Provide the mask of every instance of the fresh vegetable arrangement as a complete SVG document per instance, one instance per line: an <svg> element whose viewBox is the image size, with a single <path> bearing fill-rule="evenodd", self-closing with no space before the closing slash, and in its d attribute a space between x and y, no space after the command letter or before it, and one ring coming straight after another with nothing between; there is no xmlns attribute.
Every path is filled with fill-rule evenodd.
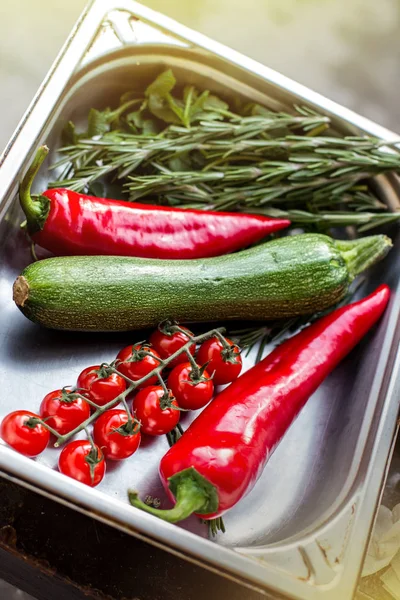
<svg viewBox="0 0 400 600"><path fill-rule="evenodd" d="M154 326L160 321L170 317L178 321L213 321L227 319L278 319L317 312L333 305L344 297L353 278L386 255L392 242L382 234L349 241L336 240L321 234L304 234L284 237L234 254L199 260L167 261L152 259L101 256L49 258L29 265L14 283L14 300L22 312L33 321L50 328L87 331L119 331Z"/></svg>
<svg viewBox="0 0 400 600"><path fill-rule="evenodd" d="M171 510L160 510L148 506L138 499L136 492L130 492L130 500L133 505L170 522L177 522L196 512L205 520L219 517L233 506L253 488L266 462L299 412L326 377L363 337L382 315L390 296L389 288L382 284L376 291L359 302L340 308L311 325L279 346L264 359L229 386L206 408L162 459L160 465L160 475L166 491L176 504Z"/></svg>
<svg viewBox="0 0 400 600"><path fill-rule="evenodd" d="M163 322L151 336L159 350L160 354L149 344L142 342L128 346L120 351L113 363L87 367L78 376L76 388L62 388L48 393L42 400L38 414L23 410L17 410L5 416L1 424L0 434L2 439L17 451L29 457L34 457L42 453L48 445L53 434L56 448L66 443L59 457L59 470L64 474L93 487L100 483L106 472L106 460L123 460L133 455L139 447L142 434L153 436L166 434L171 444L184 432L179 424L181 410L196 410L211 401L214 391L212 380L205 370L206 365L198 365L196 352L207 352L208 345L203 348L204 342L212 341L221 348L219 363L215 365L215 373L217 377L223 374L229 383L240 375L242 363L238 348L218 328L196 336L188 329L173 322ZM83 429L87 434L87 440L69 440ZM227 374L226 368L233 354L236 368ZM131 411L127 402L133 397ZM88 429L94 423L92 434ZM123 408L114 408L121 404Z"/></svg>
<svg viewBox="0 0 400 600"><path fill-rule="evenodd" d="M211 523L211 532L223 527L221 516L253 488L268 459L314 391L380 318L390 298L389 288L383 284L365 299L347 305L354 279L386 256L393 243L385 234L336 239L328 235L332 226L355 226L359 232L399 220L400 212L390 213L369 188L369 177L391 171L400 172L400 154L372 137L335 137L329 118L297 106L292 114L272 112L258 105L230 105L206 90L177 86L172 72L168 69L143 91L125 93L116 109L90 110L87 131L79 134L70 122L65 131L61 159L50 168L62 169L59 179L40 195L31 195L31 185L49 150L41 145L20 186L20 200L31 241L56 255L28 265L13 284L13 298L20 311L32 321L48 328L77 331L124 331L155 327L148 340L130 343L111 362L88 366L80 373L75 386L62 387L45 395L37 412L19 409L5 416L0 427L0 437L15 450L31 458L40 455L52 440L61 450L58 462L60 472L94 488L106 476L106 462L126 460L139 452L142 436L167 436L170 448L160 462L160 476L174 507L166 510L140 500L136 492L128 492L131 504L173 523L194 513ZM218 321L260 320L263 324L241 330L238 343L232 330L227 338ZM261 341L255 366L242 375L242 349ZM215 328L197 335L180 323L216 322ZM179 421L183 411L202 410L185 433ZM265 343L288 337L261 361ZM73 439L83 431L87 439ZM221 392L215 387L229 385Z"/></svg>
<svg viewBox="0 0 400 600"><path fill-rule="evenodd" d="M163 323L151 336L163 357L148 344L140 343L126 347L112 363L87 368L79 375L76 390L63 388L46 395L37 414L19 409L3 418L0 431L2 439L18 451L28 456L38 456L47 446L53 433L57 447L66 442L59 458L59 470L64 474L92 487L100 483L106 472L105 460L123 460L133 455L139 448L141 433L149 436L168 434L171 448L161 461L160 472L165 487L176 503L174 509L160 510L141 502L133 491L129 493L131 504L174 523L194 513L223 527L219 517L253 488L265 463L308 399L326 377L363 337L382 315L390 296L389 287L382 285L367 298L335 310L284 342L263 360L240 377L241 363L239 349L217 329L198 336L174 323ZM184 433L178 426L180 411L200 408L209 405ZM214 390L212 376L220 383L232 383L211 402ZM124 374L133 364L142 376L133 380ZM76 433L86 430L88 439L69 441ZM126 400L135 392L131 412ZM157 366L149 368L148 358L157 361ZM164 371L171 367L166 384ZM94 422L93 435L87 428ZM149 385L156 377L159 385ZM124 409L114 409L121 402ZM209 360L204 364L198 365L205 358Z"/></svg>

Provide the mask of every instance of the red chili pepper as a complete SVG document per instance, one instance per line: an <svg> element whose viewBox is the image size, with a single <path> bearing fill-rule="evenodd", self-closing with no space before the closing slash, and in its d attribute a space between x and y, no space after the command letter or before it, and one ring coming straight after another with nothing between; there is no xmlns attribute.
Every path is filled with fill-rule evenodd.
<svg viewBox="0 0 400 600"><path fill-rule="evenodd" d="M65 189L49 189L34 199L30 195L31 184L48 152L47 146L41 146L20 187L20 200L27 219L28 230L34 242L57 255L117 255L167 259L191 259L215 256L232 252L259 241L271 233L289 226L291 221L238 213L224 213L147 205L84 195Z"/></svg>
<svg viewBox="0 0 400 600"><path fill-rule="evenodd" d="M226 388L199 416L177 442L162 459L160 465L160 476L167 491L176 504L171 510L159 510L149 507L139 500L134 492L130 492L130 500L133 505L171 522L176 522L187 517L194 512L206 519L211 519L219 516L232 507L253 488L268 459L306 402L328 375L362 338L382 314L389 300L390 292L386 285L382 285L372 294L359 302L340 308L309 326L276 348L272 353Z"/></svg>

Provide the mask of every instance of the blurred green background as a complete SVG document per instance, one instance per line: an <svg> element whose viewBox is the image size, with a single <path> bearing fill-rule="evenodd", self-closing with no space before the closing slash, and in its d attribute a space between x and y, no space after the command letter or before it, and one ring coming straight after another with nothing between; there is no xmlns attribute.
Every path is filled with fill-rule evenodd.
<svg viewBox="0 0 400 600"><path fill-rule="evenodd" d="M242 52L390 128L400 131L400 104L397 97L400 71L400 43L398 37L400 22L400 0L145 0L143 3ZM85 0L1 0L0 5L0 121L0 147L5 145L84 6Z"/></svg>

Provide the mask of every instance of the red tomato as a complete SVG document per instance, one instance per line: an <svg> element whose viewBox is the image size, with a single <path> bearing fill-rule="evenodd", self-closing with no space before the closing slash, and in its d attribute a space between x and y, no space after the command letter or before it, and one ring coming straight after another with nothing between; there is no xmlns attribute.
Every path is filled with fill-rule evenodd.
<svg viewBox="0 0 400 600"><path fill-rule="evenodd" d="M87 394L88 398L98 405L102 407L126 390L126 383L122 376L112 372L110 374L106 369L98 365L89 367L83 370L78 378L77 387L81 390L83 394Z"/></svg>
<svg viewBox="0 0 400 600"><path fill-rule="evenodd" d="M230 340L226 337L226 341L231 345L231 350L226 350L218 338L213 337L201 344L196 357L197 362L201 365L208 363L207 368L208 372L213 375L213 380L215 385L220 385L229 383L235 380L240 374L242 367L242 361L239 348Z"/></svg>
<svg viewBox="0 0 400 600"><path fill-rule="evenodd" d="M214 384L207 371L204 371L198 378L198 383L190 377L193 371L193 366L188 362L177 365L171 372L168 378L168 386L181 408L195 410L203 407L211 401L214 390Z"/></svg>
<svg viewBox="0 0 400 600"><path fill-rule="evenodd" d="M114 409L105 412L99 417L95 423L93 431L94 442L101 448L106 458L113 460L119 460L127 458L133 454L139 446L141 437L139 424L133 420L130 428L126 426L128 420L128 416L125 410Z"/></svg>
<svg viewBox="0 0 400 600"><path fill-rule="evenodd" d="M43 424L35 423L34 419L40 419L40 416L29 411L19 410L5 416L1 424L0 435L3 440L17 451L27 456L32 457L36 456L43 452L47 446L50 438L50 434Z"/></svg>
<svg viewBox="0 0 400 600"><path fill-rule="evenodd" d="M149 340L154 349L155 349L163 360L169 357L173 354L189 341L189 336L180 331L172 333L168 333L168 324L164 330L161 325L161 329L154 330L149 339ZM187 357L186 353L183 353L174 359L169 365L171 369L176 365L187 361ZM194 355L196 347L194 342L189 349L191 354ZM180 327L191 335L193 335L191 331L185 327Z"/></svg>
<svg viewBox="0 0 400 600"><path fill-rule="evenodd" d="M69 390L64 389L60 389L49 393L45 396L40 405L40 414L43 419L46 419L46 423L61 435L68 433L85 421L90 415L90 406L86 401Z"/></svg>
<svg viewBox="0 0 400 600"><path fill-rule="evenodd" d="M77 440L69 443L65 446L60 454L58 464L60 472L89 486L94 487L100 483L104 476L106 467L104 457L102 451L97 445L92 446L88 440Z"/></svg>
<svg viewBox="0 0 400 600"><path fill-rule="evenodd" d="M128 346L121 350L117 356L117 360L116 369L133 381L137 381L148 374L161 363L156 358L160 358L159 354L148 345L138 344ZM158 381L157 375L148 379L137 387L139 389L155 383ZM155 356L141 355L141 350L152 353Z"/></svg>
<svg viewBox="0 0 400 600"><path fill-rule="evenodd" d="M179 421L180 415L178 405L176 401L172 396L165 398L164 389L160 386L149 386L140 390L134 399L132 407L136 417L140 422L142 432L149 435L162 435L168 433L176 426Z"/></svg>

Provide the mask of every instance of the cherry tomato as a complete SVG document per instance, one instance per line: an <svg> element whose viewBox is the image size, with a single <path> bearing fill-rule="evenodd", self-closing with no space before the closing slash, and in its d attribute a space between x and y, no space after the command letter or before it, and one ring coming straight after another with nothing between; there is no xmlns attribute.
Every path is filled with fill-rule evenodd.
<svg viewBox="0 0 400 600"><path fill-rule="evenodd" d="M137 381L148 374L151 371L159 365L159 354L148 345L144 344L137 344L124 347L117 356L117 362L117 369L127 377L133 381ZM158 381L157 376L155 376L150 378L138 386L139 389L155 383ZM153 356L141 354L141 350L147 352L151 352Z"/></svg>
<svg viewBox="0 0 400 600"><path fill-rule="evenodd" d="M195 410L203 407L211 401L214 390L214 383L205 369L197 378L197 384L195 379L190 379L193 372L193 368L189 361L178 365L170 372L168 379L168 386L181 408Z"/></svg>
<svg viewBox="0 0 400 600"><path fill-rule="evenodd" d="M100 483L104 476L106 467L103 453L99 447L91 444L88 440L77 440L69 443L65 446L60 454L58 464L60 472L89 486L94 487Z"/></svg>
<svg viewBox="0 0 400 600"><path fill-rule="evenodd" d="M201 344L197 354L196 359L199 364L207 364L207 369L210 374L213 374L213 381L215 385L220 385L229 383L235 380L240 374L242 367L242 361L239 349L232 341L227 338L225 339L231 347L230 350L226 350L221 342L218 338L213 337Z"/></svg>
<svg viewBox="0 0 400 600"><path fill-rule="evenodd" d="M121 394L126 388L126 382L120 375L108 371L106 367L102 367L98 365L85 368L78 377L77 386L83 394L87 394L88 398L98 405L103 406Z"/></svg>
<svg viewBox="0 0 400 600"><path fill-rule="evenodd" d="M90 406L83 398L64 388L50 392L43 399L40 406L40 414L43 419L46 419L46 423L62 435L68 433L74 429L87 419L90 415Z"/></svg>
<svg viewBox="0 0 400 600"><path fill-rule="evenodd" d="M42 424L35 422L35 419L40 419L40 416L29 411L19 410L8 414L4 418L1 424L0 433L2 439L17 451L29 457L35 457L45 450L49 442L50 437L50 433Z"/></svg>
<svg viewBox="0 0 400 600"><path fill-rule="evenodd" d="M106 458L113 460L119 460L127 458L133 454L139 446L141 437L137 421L131 420L131 426L127 426L128 420L128 416L125 410L113 409L103 413L94 424L93 435L95 443L101 448Z"/></svg>
<svg viewBox="0 0 400 600"><path fill-rule="evenodd" d="M140 390L134 399L132 407L136 417L140 422L142 432L149 435L162 435L168 433L176 426L179 421L180 415L177 402L172 396L165 398L165 392L161 386L149 386Z"/></svg>
<svg viewBox="0 0 400 600"><path fill-rule="evenodd" d="M173 354L189 341L189 336L180 331L172 333L168 333L168 324L164 326L162 324L159 329L155 330L150 336L149 340L154 349L155 349L163 360L169 357ZM169 365L171 369L178 364L188 361L186 353L183 353L174 359ZM196 347L194 342L189 349L191 354L194 355ZM180 328L192 335L193 335L191 331L185 327Z"/></svg>

